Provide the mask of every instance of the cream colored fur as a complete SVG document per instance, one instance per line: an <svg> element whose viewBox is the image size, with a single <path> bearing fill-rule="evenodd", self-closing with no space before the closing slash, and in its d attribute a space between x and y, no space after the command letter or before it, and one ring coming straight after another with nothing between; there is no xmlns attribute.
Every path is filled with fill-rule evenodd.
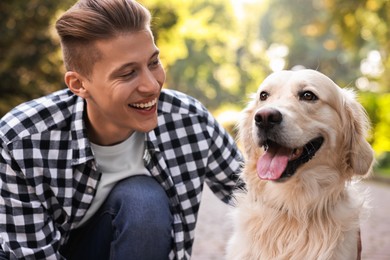
<svg viewBox="0 0 390 260"><path fill-rule="evenodd" d="M286 259L290 260L357 259L359 222L366 199L364 194L354 187L356 177L360 178L370 173L374 160L373 151L365 138L369 125L365 111L357 101L352 91L340 88L326 76L314 70L302 70L298 71L283 71L272 74L261 84L257 93L244 111L239 124L239 139L245 155L245 164L242 177L246 183L247 191L236 194L237 206L233 213L234 232L227 246L227 260L257 260ZM325 140L317 154L308 162L300 167L292 177L285 181L279 182L261 180L256 174L256 163L263 150L259 145L259 139L254 121L255 112L263 106L279 110L284 117L280 129L280 141L283 145L293 148L302 146L320 134ZM297 94L307 90L313 92L319 99L314 102L308 102L299 99ZM260 101L259 96L262 91L266 91L270 94L268 100Z"/></svg>

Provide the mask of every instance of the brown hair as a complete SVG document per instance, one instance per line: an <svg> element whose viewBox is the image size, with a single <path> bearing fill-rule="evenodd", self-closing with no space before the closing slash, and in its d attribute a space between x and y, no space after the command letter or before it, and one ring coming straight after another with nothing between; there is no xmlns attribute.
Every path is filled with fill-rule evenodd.
<svg viewBox="0 0 390 260"><path fill-rule="evenodd" d="M56 23L56 30L60 37L61 44L66 71L75 71L86 77L90 76L92 72L93 66L100 58L101 54L98 49L94 44L98 40L113 38L122 33L141 31L150 29L150 24L151 16L149 11L140 4L133 0L80 0L60 17Z"/></svg>

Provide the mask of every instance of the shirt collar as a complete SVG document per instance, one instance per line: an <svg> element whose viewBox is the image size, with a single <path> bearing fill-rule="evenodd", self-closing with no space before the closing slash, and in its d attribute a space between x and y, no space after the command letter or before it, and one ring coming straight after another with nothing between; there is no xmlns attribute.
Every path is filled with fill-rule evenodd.
<svg viewBox="0 0 390 260"><path fill-rule="evenodd" d="M73 165L83 164L90 160L93 160L94 158L92 150L91 145L87 136L87 132L85 122L85 100L77 96L77 100L74 108L72 121L71 126L71 134L72 144L71 146L73 151L72 162ZM158 141L155 130L152 130L145 135L146 148L144 152L151 154L161 151L158 146ZM145 154L144 159L148 161L147 155Z"/></svg>
<svg viewBox="0 0 390 260"><path fill-rule="evenodd" d="M73 153L72 160L72 164L75 165L82 164L90 160L94 159L90 143L87 137L87 134L85 122L85 100L77 96L77 100L74 108L72 121L71 124L71 137L72 143L71 145Z"/></svg>

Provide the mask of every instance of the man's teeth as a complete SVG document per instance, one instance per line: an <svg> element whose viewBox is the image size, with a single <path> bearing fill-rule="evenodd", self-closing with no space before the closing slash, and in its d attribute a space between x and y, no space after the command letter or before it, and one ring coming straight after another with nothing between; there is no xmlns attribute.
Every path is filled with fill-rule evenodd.
<svg viewBox="0 0 390 260"><path fill-rule="evenodd" d="M145 109L150 108L156 104L157 100L158 99L155 99L151 101L146 103L140 103L130 104L130 106L136 108Z"/></svg>

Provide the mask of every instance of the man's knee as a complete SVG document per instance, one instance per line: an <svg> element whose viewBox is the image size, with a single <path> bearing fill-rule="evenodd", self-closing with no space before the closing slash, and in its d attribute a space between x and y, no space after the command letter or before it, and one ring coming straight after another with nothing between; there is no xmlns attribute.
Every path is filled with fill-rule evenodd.
<svg viewBox="0 0 390 260"><path fill-rule="evenodd" d="M169 199L163 188L153 177L147 176L134 176L119 182L114 188L110 194L108 199L111 206L116 212L116 216L114 222L121 223L134 231L137 229L142 229L144 233L150 230L155 232L159 229L164 229L160 231L165 231L172 226L172 215L170 209Z"/></svg>
<svg viewBox="0 0 390 260"><path fill-rule="evenodd" d="M172 245L172 237L173 217L170 208L169 200L163 188L154 178L146 176L135 176L122 181L115 187L109 197L110 200L114 200L116 213L113 216L112 222L114 230L114 242L111 247L114 256L120 252L126 252L127 255L140 255L144 259L163 259L162 256L168 256Z"/></svg>

